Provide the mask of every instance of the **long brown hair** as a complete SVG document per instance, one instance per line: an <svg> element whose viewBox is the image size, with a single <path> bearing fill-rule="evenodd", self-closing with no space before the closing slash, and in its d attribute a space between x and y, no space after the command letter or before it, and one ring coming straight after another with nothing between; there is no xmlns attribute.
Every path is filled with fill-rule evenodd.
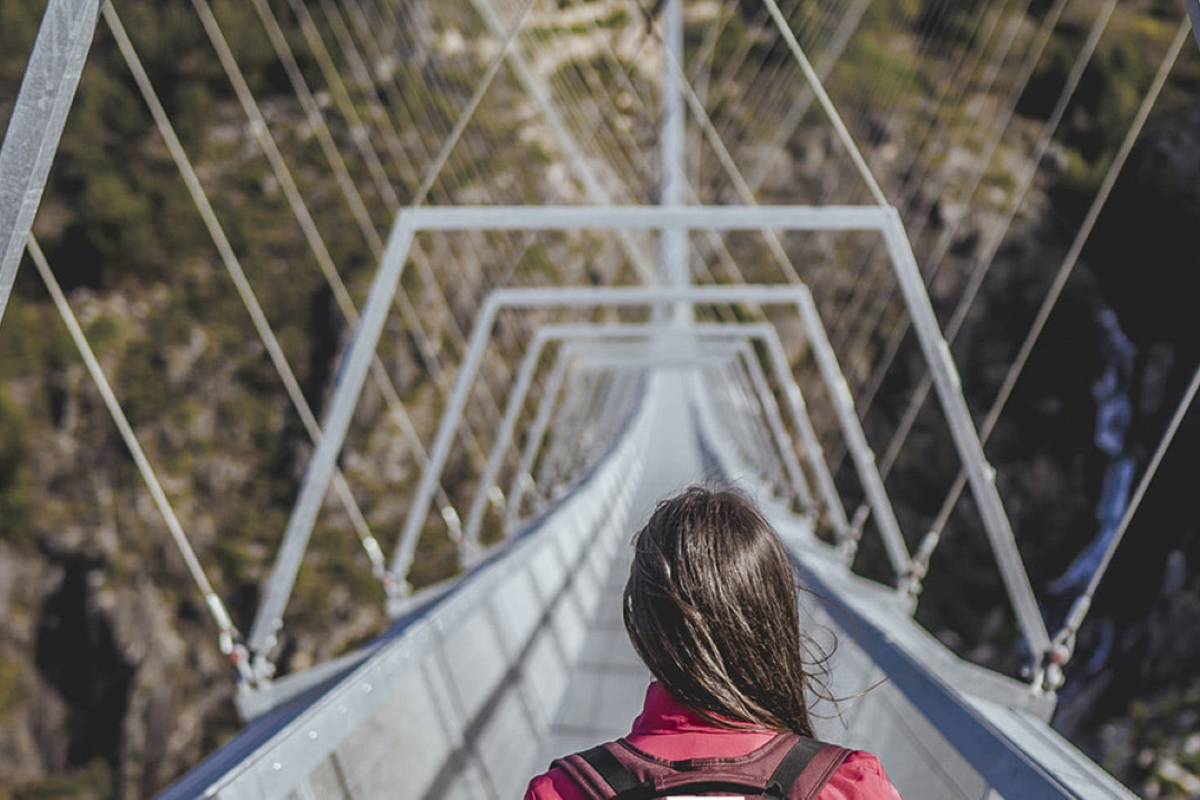
<svg viewBox="0 0 1200 800"><path fill-rule="evenodd" d="M659 682L679 701L713 722L717 716L812 737L806 693L810 679L803 655L806 640L800 629L795 580L787 554L776 534L750 501L733 491L693 487L661 504L634 539L635 553L622 604L625 626L636 652Z"/></svg>

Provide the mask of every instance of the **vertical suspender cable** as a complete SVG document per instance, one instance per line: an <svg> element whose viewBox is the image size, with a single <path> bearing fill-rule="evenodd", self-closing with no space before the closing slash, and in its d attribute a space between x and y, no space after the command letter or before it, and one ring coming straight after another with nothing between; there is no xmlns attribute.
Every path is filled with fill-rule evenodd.
<svg viewBox="0 0 1200 800"><path fill-rule="evenodd" d="M964 194L967 206L973 198L1015 112L1016 106L1041 58L1068 0L1056 0L1042 23L1033 46L1028 53L1020 75L1014 83L999 122L993 121L993 135L984 149L969 188ZM862 413L866 414L872 403L911 326L911 321L906 317L900 321L886 343L879 361L867 381L860 399ZM951 222L941 233L927 262L927 283L931 283L940 269L943 259L965 214Z"/></svg>
<svg viewBox="0 0 1200 800"><path fill-rule="evenodd" d="M334 103L350 129L351 139L366 165L389 213L393 215L400 209L400 200L386 172L346 86L337 69L303 0L288 0L308 47L332 95ZM398 292L396 300L408 333L415 341L417 352L427 372L436 385L443 368L439 356L406 294ZM391 162L402 174L403 179L415 184L418 179L415 168L409 161L393 125L377 102L368 95L368 107L380 120L379 128ZM412 427L389 380L383 380L385 371L373 368L373 379L388 399L389 405L406 434ZM477 454L483 454L472 428L468 426L464 431L467 444ZM421 248L413 247L412 259L424 273L427 269L427 261ZM422 459L426 453L414 431L409 443ZM444 491L439 489L443 510L448 519L455 520L448 499L444 499ZM457 527L451 523L451 536L457 538Z"/></svg>
<svg viewBox="0 0 1200 800"><path fill-rule="evenodd" d="M845 49L863 17L871 0L854 0L854 5L842 20L834 34L828 49L817 62L816 71L823 81L827 77ZM804 118L815 96L815 91L807 84L793 101L785 119L772 140L772 148L781 148L788 142ZM770 161L765 155L747 180L751 187L756 192L771 172Z"/></svg>
<svg viewBox="0 0 1200 800"><path fill-rule="evenodd" d="M508 32L499 52L493 59L488 69L450 133L444 141L439 153L426 170L425 176L412 201L412 205L422 205L451 153L503 64L518 32L520 31L536 0L526 0L520 14Z"/></svg>
<svg viewBox="0 0 1200 800"><path fill-rule="evenodd" d="M1051 115L1044 125L1030 165L1021 184L1010 200L1004 223L994 231L985 247L985 255L977 262L946 330L946 340L952 343L960 332L968 311L998 252L1001 243L1036 175L1037 168L1048 149L1054 133L1061 122L1095 50L1115 11L1117 0L1107 0L1096 20L1083 47L1078 55ZM886 476L894 465L925 401L934 385L933 372L926 373L911 395L909 402L885 453L880 471ZM871 510L864 502L855 515L855 519L865 521ZM918 550L925 559L932 553L932 543L927 547L922 547ZM917 563L918 572L923 568Z"/></svg>
<svg viewBox="0 0 1200 800"><path fill-rule="evenodd" d="M912 220L908 235L914 244L921 238L933 216L932 209L939 200L946 183L946 169L939 170L940 185L934 187L935 179L931 177L933 154L947 150L948 132L955 117L947 90L943 95L917 150L914 168L906 172L897 206L905 209L907 218ZM1001 43L981 74L978 85L972 87L977 94L989 96L1021 26L1026 20L1030 0L1023 0L1022 8L1010 15L1009 23L1000 35ZM864 312L860 304L858 317L865 320L851 346L851 352L860 352L875 330L872 323L881 317L892 300L896 287L892 285L877 292L876 301ZM889 352L894 341L897 349L907 332L909 320L905 317L892 333L880 364L890 364ZM996 143L1007 129L1007 119L1001 114L998 121L988 118L986 124L993 130ZM938 269L938 261L927 258L922 266L926 284L931 286ZM860 413L867 414L876 388L869 380L860 402ZM948 84L959 83L959 91L952 102L960 106L973 80L965 78ZM972 77L983 62L986 48L980 45L975 60L962 74ZM990 162L991 154L985 146L986 156L976 160L975 181L979 180ZM962 140L972 142L977 130L984 124L985 116L979 114ZM986 37L989 41L997 36L1001 14L988 14L993 23L987 30ZM1009 109L1014 108L1020 90L1010 94ZM846 325L842 342L851 341L851 325ZM964 195L970 199L974 192L973 188ZM1042 30L1049 27L1049 13ZM1065 5L1065 0L1058 0L1058 7ZM881 372L878 366L871 379ZM1024 81L1018 77L1016 84L1021 85ZM864 281L863 285L870 287L871 281Z"/></svg>
<svg viewBox="0 0 1200 800"><path fill-rule="evenodd" d="M342 193L370 251L377 260L382 256L383 242L372 221L363 199L334 140L322 110L311 91L277 18L265 0L251 0L313 129L327 161L334 172ZM391 379L380 361L372 364L372 379L384 396L389 413L402 432L405 441L420 461L425 457L424 447ZM363 538L374 571L380 576L386 575L386 565L376 540ZM410 324L409 334L413 336L419 351L427 350L429 345L424 332ZM334 475L334 487L345 504L349 489L339 469ZM319 427L309 411L305 424L314 440L319 436ZM359 151L365 155L374 154L374 147L363 137L353 137L363 141ZM415 320L415 310L402 305L401 312L406 322ZM445 508L451 505L444 491L439 485L438 502ZM361 539L365 523L355 521ZM398 206L385 201L388 210L394 214ZM297 387L292 398L303 398ZM163 121L169 131L171 125L163 113ZM357 505L353 503L354 513L361 517ZM367 163L379 163L377 155ZM202 195L203 191L196 180L195 185ZM179 147L180 155L186 164L186 158Z"/></svg>
<svg viewBox="0 0 1200 800"><path fill-rule="evenodd" d="M912 563L900 528L876 465L876 460L855 413L847 382L841 372L835 353L819 320L819 314L806 287L804 303L798 304L798 309L833 403L867 497L876 514L877 524L891 561L902 581L911 569ZM695 117L741 196L749 204L757 204L753 195L677 61L668 55L668 65L674 70ZM773 255L791 282L804 285L775 232L764 228L762 232ZM857 151L851 138L843 143ZM815 91L819 86L819 80L812 76ZM861 167L871 173L863 161ZM829 115L836 118L836 109Z"/></svg>
<svg viewBox="0 0 1200 800"><path fill-rule="evenodd" d="M898 199L894 205L911 213L911 199L924 187L919 166L934 148L946 128L944 110L959 102L972 83L974 75L986 52L986 47L979 46L974 49L960 47L955 63L949 64L951 78L940 74L940 88L935 105L919 141L913 149L913 169L903 171L897 186ZM869 338L874 324L885 311L897 288L885 260L875 258L880 243L876 242L862 252L856 271L859 275L849 301L843 304L833 324L835 346L841 348L849 341L858 326L861 339ZM936 16L930 9L918 36L920 43L913 57L916 63L922 59L926 48L931 48L936 40L936 29L945 13L944 7ZM977 37L986 26L986 40L993 38L1000 16L993 8L979 15L972 30L972 38ZM921 221L918 214L915 226L919 233ZM902 85L911 84L912 78L907 76ZM891 93L898 96L903 91L898 87ZM844 453L834 460L839 465ZM853 347L852 351L857 352L861 344Z"/></svg>

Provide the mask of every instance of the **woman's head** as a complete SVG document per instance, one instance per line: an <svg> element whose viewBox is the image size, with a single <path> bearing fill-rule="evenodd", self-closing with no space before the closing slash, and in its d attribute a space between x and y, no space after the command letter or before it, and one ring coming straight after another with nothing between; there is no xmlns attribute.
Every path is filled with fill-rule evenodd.
<svg viewBox="0 0 1200 800"><path fill-rule="evenodd" d="M812 735L805 693L808 680L802 656L795 582L787 554L774 531L750 502L733 491L713 491L695 487L659 504L646 526L635 536L635 554L624 596L624 622L631 640L642 661L673 696L700 713Z"/></svg>

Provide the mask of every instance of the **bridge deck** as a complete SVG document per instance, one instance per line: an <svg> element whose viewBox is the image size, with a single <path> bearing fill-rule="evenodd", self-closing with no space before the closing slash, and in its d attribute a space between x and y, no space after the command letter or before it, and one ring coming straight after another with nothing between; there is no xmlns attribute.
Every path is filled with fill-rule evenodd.
<svg viewBox="0 0 1200 800"><path fill-rule="evenodd" d="M253 736L254 726L168 793L168 797L378 797L405 786L405 797L511 797L554 756L622 735L637 712L649 676L634 655L620 623L620 597L629 562L628 538L659 500L716 472L733 479L758 499L796 557L802 580L818 593L801 604L813 630L840 638L831 691L850 700L818 729L822 738L878 753L904 796L987 798L1133 797L1050 730L1025 686L960 661L912 622L895 591L850 574L815 540L804 521L790 514L743 470L724 443L710 431L713 415L685 369L657 372L619 447L545 518L457 587L423 617L384 641L334 685L295 714L268 722L269 729Z"/></svg>
<svg viewBox="0 0 1200 800"><path fill-rule="evenodd" d="M589 633L553 725L548 743L533 771L543 769L555 755L571 752L624 735L639 709L650 676L632 649L622 623L620 599L628 572L630 553L622 550L613 561L594 615L589 624ZM706 477L694 426L687 412L686 369L659 375L657 389L659 400L651 425L651 447L647 453L642 479L632 507L629 534L647 519L658 501Z"/></svg>

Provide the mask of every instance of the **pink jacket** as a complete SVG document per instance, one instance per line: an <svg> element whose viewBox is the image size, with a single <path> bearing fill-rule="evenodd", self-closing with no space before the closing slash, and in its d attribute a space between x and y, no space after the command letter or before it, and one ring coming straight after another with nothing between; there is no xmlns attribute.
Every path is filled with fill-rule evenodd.
<svg viewBox="0 0 1200 800"><path fill-rule="evenodd" d="M759 727L723 728L712 725L688 710L655 681L647 690L642 712L634 722L630 734L625 738L634 746L652 755L671 760L693 758L734 757L744 755L764 745L774 737L777 732ZM818 800L901 800L899 795L886 776L878 758L864 751L854 751L838 769L820 794ZM531 779L524 800L585 800L584 796L571 780L557 768Z"/></svg>

